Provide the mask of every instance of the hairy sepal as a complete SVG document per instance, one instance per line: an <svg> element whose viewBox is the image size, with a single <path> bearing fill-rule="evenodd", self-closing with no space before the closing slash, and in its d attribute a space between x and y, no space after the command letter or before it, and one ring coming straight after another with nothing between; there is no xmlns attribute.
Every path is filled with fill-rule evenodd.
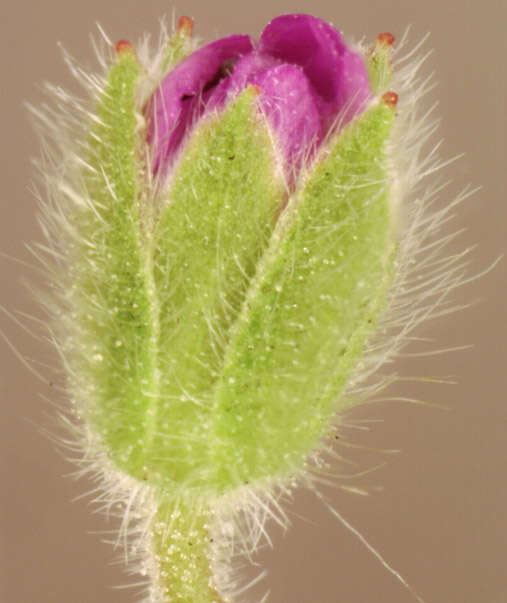
<svg viewBox="0 0 507 603"><path fill-rule="evenodd" d="M68 248L67 301L70 312L62 318L67 321L63 351L70 370L72 394L79 411L110 457L122 468L137 453L131 444L143 436L146 408L151 397L150 378L154 368L152 347L153 325L145 267L143 235L140 225L140 204L145 201L142 184L143 164L136 119L136 93L140 67L132 51L120 52L110 71L104 88L98 100L84 154L87 167L82 170L80 187L81 203L69 218L74 227L72 241Z"/></svg>
<svg viewBox="0 0 507 603"><path fill-rule="evenodd" d="M332 417L347 404L340 397L385 304L388 287L392 277L395 246L390 199L390 180L385 155L385 147L394 118L393 110L381 102L369 109L335 138L319 160L304 186L294 197L279 220L270 245L261 263L227 347L223 370L214 392L214 429L217 438L216 463L222 469L220 484L222 488L298 473L309 453L317 448L320 438L328 433Z"/></svg>
<svg viewBox="0 0 507 603"><path fill-rule="evenodd" d="M214 448L212 391L220 373L230 329L240 311L250 280L267 245L284 197L283 181L275 170L275 154L267 126L256 107L258 92L250 87L221 114L211 116L200 124L190 138L171 178L171 184L163 201L165 205L153 235L153 284L156 291L158 308L157 347L158 392L149 410L150 423L144 444L146 466L150 467L152 481L172 486L177 483L187 488L216 489L216 469L211 452Z"/></svg>

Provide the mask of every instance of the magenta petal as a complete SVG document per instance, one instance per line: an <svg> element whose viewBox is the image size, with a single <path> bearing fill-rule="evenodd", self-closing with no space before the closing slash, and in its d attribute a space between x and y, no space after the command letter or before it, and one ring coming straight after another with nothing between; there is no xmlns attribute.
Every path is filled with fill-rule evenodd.
<svg viewBox="0 0 507 603"><path fill-rule="evenodd" d="M261 89L260 103L272 128L286 162L286 170L292 178L303 163L312 153L321 141L322 133L319 114L316 104L316 95L312 90L302 70L294 65L282 64L258 74L252 78L250 83L258 85Z"/></svg>
<svg viewBox="0 0 507 603"><path fill-rule="evenodd" d="M243 88L249 83L251 83L251 78L253 74L258 74L283 63L279 60L269 55L264 55L257 52L252 52L238 60L233 72L229 79L231 86L237 89Z"/></svg>
<svg viewBox="0 0 507 603"><path fill-rule="evenodd" d="M148 122L148 141L152 150L153 172L157 172L161 167L166 169L196 121L206 112L223 109L227 102L251 84L257 85L261 90L259 105L264 112L274 133L274 139L284 160L287 173L291 180L305 161L332 130L343 125L364 109L371 96L368 75L362 58L345 44L339 31L320 19L305 14L282 15L268 24L255 48L248 36L238 35L220 39L205 46L191 55L167 75L152 96L145 109Z"/></svg>
<svg viewBox="0 0 507 603"><path fill-rule="evenodd" d="M369 80L363 60L359 55L352 51L346 49L341 58L341 83L336 92L336 104L339 109L339 115L340 125L344 124L364 110L367 103L371 96Z"/></svg>
<svg viewBox="0 0 507 603"><path fill-rule="evenodd" d="M261 89L260 104L275 134L275 139L286 163L286 167L289 172L299 168L304 158L308 158L315 147L321 142L322 134L319 111L316 104L317 98L301 68L281 62L273 57L252 52L239 60L231 76L221 81L206 101L206 110L220 109L233 97L250 85L256 85Z"/></svg>
<svg viewBox="0 0 507 603"><path fill-rule="evenodd" d="M157 171L161 162L167 163L176 151L194 119L202 113L201 93L205 90L216 85L220 79L228 74L229 63L233 63L241 56L253 50L250 37L245 35L233 35L213 42L203 47L192 54L166 76L151 98L146 109L148 121L148 141L154 150L153 155L153 171Z"/></svg>
<svg viewBox="0 0 507 603"><path fill-rule="evenodd" d="M250 84L254 83L254 77L274 66L281 64L281 62L268 55L261 55L255 52L251 52L238 60L231 75L227 78L222 79L217 86L202 96L206 106L206 110L222 109L229 97L235 96Z"/></svg>
<svg viewBox="0 0 507 603"><path fill-rule="evenodd" d="M318 96L318 104L324 129L328 129L340 113L345 107L346 113L343 121L350 119L370 95L369 81L365 65L360 57L347 48L339 31L322 20L312 16L303 14L282 15L272 20L263 31L259 43L258 52L265 53L289 63L301 66L305 74L311 83ZM352 111L348 106L354 106Z"/></svg>

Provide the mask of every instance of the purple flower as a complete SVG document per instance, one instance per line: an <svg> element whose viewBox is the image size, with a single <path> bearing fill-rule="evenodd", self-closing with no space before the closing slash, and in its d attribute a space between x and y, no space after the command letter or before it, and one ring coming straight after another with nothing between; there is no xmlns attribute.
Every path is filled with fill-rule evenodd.
<svg viewBox="0 0 507 603"><path fill-rule="evenodd" d="M216 40L193 53L166 76L149 101L146 110L149 125L148 140L153 150L153 170L156 172L169 166L179 150L186 135L205 112L222 109L226 103L249 85L256 85L260 90L259 104L275 134L288 176L292 177L333 128L342 126L362 111L371 94L366 68L360 56L345 44L339 31L320 19L305 14L282 15L272 20L263 31L258 42L254 43L248 35L234 35Z"/></svg>

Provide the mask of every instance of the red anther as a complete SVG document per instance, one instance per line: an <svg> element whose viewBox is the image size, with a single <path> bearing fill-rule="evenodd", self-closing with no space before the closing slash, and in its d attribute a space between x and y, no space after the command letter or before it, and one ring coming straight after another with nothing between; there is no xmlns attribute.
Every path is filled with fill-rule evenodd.
<svg viewBox="0 0 507 603"><path fill-rule="evenodd" d="M177 26L177 30L182 33L189 37L192 35L194 23L193 19L187 16L181 16L178 20Z"/></svg>
<svg viewBox="0 0 507 603"><path fill-rule="evenodd" d="M125 40L119 40L115 45L115 51L118 55L124 52L134 52L133 46L129 41Z"/></svg>
<svg viewBox="0 0 507 603"><path fill-rule="evenodd" d="M391 46L394 44L395 38L391 33L385 32L386 33L382 33L378 34L376 39L377 43L378 44L382 44L386 46Z"/></svg>
<svg viewBox="0 0 507 603"><path fill-rule="evenodd" d="M392 108L395 108L398 102L398 94L392 91L387 91L381 97L383 102L388 106Z"/></svg>

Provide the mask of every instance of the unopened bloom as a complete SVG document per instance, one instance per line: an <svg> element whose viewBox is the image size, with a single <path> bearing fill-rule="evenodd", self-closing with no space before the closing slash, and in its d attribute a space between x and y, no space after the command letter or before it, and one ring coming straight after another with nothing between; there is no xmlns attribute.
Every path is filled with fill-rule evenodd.
<svg viewBox="0 0 507 603"><path fill-rule="evenodd" d="M165 77L151 99L146 113L149 121L149 140L153 147L153 169L157 170L169 164L180 149L182 142L200 117L213 110L220 109L248 85L256 85L260 90L260 105L275 133L287 170L297 169L312 153L336 126L342 127L363 109L371 94L368 76L364 60L344 42L340 32L322 20L306 14L291 14L273 19L264 30L256 43L247 35L235 35L219 39L200 48L183 61Z"/></svg>
<svg viewBox="0 0 507 603"><path fill-rule="evenodd" d="M399 194L420 177L409 159L395 172L391 152L398 95L389 89L391 35L380 35L370 53L346 44L338 30L316 17L299 14L272 19L256 42L246 35L230 35L195 50L190 38L190 19L183 20L172 39L152 57L122 40L97 92L99 78L87 77L94 108L73 103L71 118L56 111L42 117L56 144L43 165L50 198L44 216L51 251L54 337L64 359L83 446L108 486L111 505L119 498L140 522L138 550L151 581L149 601L227 601L227 579L210 575L211 568L225 568L233 537L244 535L235 519L242 512L251 513L251 543L256 544L272 494L306 473L309 459L318 457L324 438L334 434L335 415L350 405L347 389L360 370L366 375L392 352L371 339L391 300L392 282L401 282L406 264L397 235ZM448 286L448 280L439 273L430 282L435 294ZM406 138L419 152L419 137ZM422 291L420 282L406 290ZM413 72L403 80L412 85ZM407 320L407 331L418 320ZM68 98L58 90L60 103Z"/></svg>

